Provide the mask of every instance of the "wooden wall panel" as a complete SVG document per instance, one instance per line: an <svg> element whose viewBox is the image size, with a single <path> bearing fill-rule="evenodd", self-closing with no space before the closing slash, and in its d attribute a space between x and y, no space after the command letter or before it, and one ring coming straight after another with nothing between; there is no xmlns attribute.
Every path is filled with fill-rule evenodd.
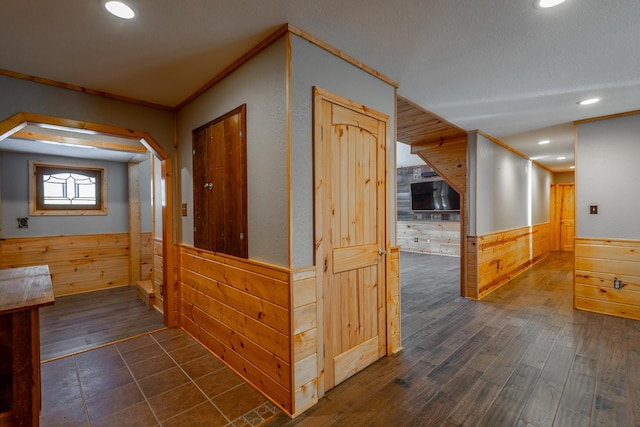
<svg viewBox="0 0 640 427"><path fill-rule="evenodd" d="M550 223L545 223L529 227L525 227L474 237L468 241L467 288L467 297L481 299L488 294L506 283L550 254ZM476 263L474 264L471 257L475 257Z"/></svg>
<svg viewBox="0 0 640 427"><path fill-rule="evenodd" d="M155 295L155 306L159 311L163 312L164 308L163 303L164 288L163 277L163 243L161 239L154 238L153 241L153 271L152 278ZM176 262L174 265L178 265Z"/></svg>
<svg viewBox="0 0 640 427"><path fill-rule="evenodd" d="M151 232L145 232L140 235L141 248L140 261L141 266L140 267L140 280L152 280L153 272L153 238Z"/></svg>
<svg viewBox="0 0 640 427"><path fill-rule="evenodd" d="M575 238L575 275L574 306L578 309L640 320L640 241L622 240ZM614 289L615 279L622 281L622 289Z"/></svg>
<svg viewBox="0 0 640 427"><path fill-rule="evenodd" d="M445 255L460 256L460 222L450 221L398 221L397 226L398 233L397 242L403 251Z"/></svg>
<svg viewBox="0 0 640 427"><path fill-rule="evenodd" d="M467 150L468 138L465 132L457 137L440 139L435 141L423 142L412 145L411 152L418 155L429 165L450 185L462 196L467 190Z"/></svg>
<svg viewBox="0 0 640 427"><path fill-rule="evenodd" d="M215 354L288 413L294 413L293 401L292 334L290 276L289 270L252 261L223 256L185 246L179 246L180 316L180 326Z"/></svg>
<svg viewBox="0 0 640 427"><path fill-rule="evenodd" d="M294 388L294 415L302 412L317 403L318 399L319 370L318 366L319 350L319 319L322 315L318 312L317 289L315 266L293 270L291 281L293 289L293 322Z"/></svg>
<svg viewBox="0 0 640 427"><path fill-rule="evenodd" d="M467 236L467 255L465 289L465 297L472 299L479 299L478 290L478 261L477 236Z"/></svg>
<svg viewBox="0 0 640 427"><path fill-rule="evenodd" d="M533 226L532 233L533 249L532 264L534 264L545 258L550 254L552 245L552 227L551 223L546 223Z"/></svg>
<svg viewBox="0 0 640 427"><path fill-rule="evenodd" d="M3 241L0 268L10 268L45 264L49 266L52 278L52 283L55 296L59 296L129 285L129 233L104 234L63 236L53 236L30 238L10 238Z"/></svg>
<svg viewBox="0 0 640 427"><path fill-rule="evenodd" d="M400 288L400 246L390 247L387 257L387 305L386 309L387 321L387 355L395 353L402 349L401 341L401 337Z"/></svg>

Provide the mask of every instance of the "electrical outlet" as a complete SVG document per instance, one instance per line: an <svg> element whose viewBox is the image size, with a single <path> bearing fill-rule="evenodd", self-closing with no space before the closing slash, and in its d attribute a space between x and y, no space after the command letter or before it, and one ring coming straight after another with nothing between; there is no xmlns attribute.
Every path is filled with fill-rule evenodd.
<svg viewBox="0 0 640 427"><path fill-rule="evenodd" d="M622 281L619 279L614 279L614 288L617 289L622 289L623 285L622 286Z"/></svg>
<svg viewBox="0 0 640 427"><path fill-rule="evenodd" d="M417 242L415 243L419 242L419 238L418 237L414 237L414 242Z"/></svg>

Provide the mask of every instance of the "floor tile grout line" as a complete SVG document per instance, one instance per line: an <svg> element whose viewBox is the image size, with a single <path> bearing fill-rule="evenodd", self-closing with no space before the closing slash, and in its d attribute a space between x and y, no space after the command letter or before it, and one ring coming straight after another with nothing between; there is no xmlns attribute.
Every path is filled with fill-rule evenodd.
<svg viewBox="0 0 640 427"><path fill-rule="evenodd" d="M150 333L151 338L155 341L171 360L173 360L176 365L187 377L191 382L214 407L224 418L228 424L232 422L226 415L212 400L202 389L195 381L182 367L155 337ZM175 414L174 417L186 412L194 408L190 408L178 414ZM196 405L195 407L200 406Z"/></svg>
<svg viewBox="0 0 640 427"><path fill-rule="evenodd" d="M142 389L137 379L131 370L129 365L123 356L122 353L116 344L113 345L120 356L133 380L143 397L145 402L159 425L162 425L156 413L150 403L146 395Z"/></svg>
<svg viewBox="0 0 640 427"><path fill-rule="evenodd" d="M82 385L75 355L72 358L76 375L76 379L77 379L79 390L86 421L88 426L90 427L90 420L88 412L88 408L86 402Z"/></svg>
<svg viewBox="0 0 640 427"><path fill-rule="evenodd" d="M229 419L226 415L213 401L213 399L239 387L240 387L245 383L244 379L241 383L211 397L208 396L200 387L196 382L182 367L171 355L164 347L161 343L168 340L159 341L153 334L150 334L152 338L174 362L193 384L207 399L223 416L228 421L227 425L232 425L234 421L245 417L252 412L253 412L262 405L252 409L232 420ZM226 365L222 368L211 372L207 375L220 371L226 368ZM173 416L174 417L186 412L193 408L191 408ZM194 340L195 343L189 345L199 345L205 347L201 344ZM205 355L192 360L193 361L206 357ZM261 418L265 421L261 415L256 412ZM212 356L218 358L209 352L208 352ZM187 347L187 345L179 348ZM186 333L185 336L189 336Z"/></svg>

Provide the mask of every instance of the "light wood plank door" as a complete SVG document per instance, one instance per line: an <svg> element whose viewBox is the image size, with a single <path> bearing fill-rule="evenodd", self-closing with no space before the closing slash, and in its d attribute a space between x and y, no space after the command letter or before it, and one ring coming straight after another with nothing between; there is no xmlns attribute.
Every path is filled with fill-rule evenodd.
<svg viewBox="0 0 640 427"><path fill-rule="evenodd" d="M386 227L385 167L386 163L386 117L316 88L315 111L316 252L316 264L323 291L324 390L330 389L386 354L386 307L385 303Z"/></svg>
<svg viewBox="0 0 640 427"><path fill-rule="evenodd" d="M559 245L561 251L574 251L575 223L575 197L574 184L558 184L556 190L556 201L557 217L559 220Z"/></svg>

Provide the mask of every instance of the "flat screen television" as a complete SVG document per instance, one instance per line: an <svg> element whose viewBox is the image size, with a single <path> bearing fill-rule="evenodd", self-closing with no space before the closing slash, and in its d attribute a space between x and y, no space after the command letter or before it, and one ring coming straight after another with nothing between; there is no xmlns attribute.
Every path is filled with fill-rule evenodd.
<svg viewBox="0 0 640 427"><path fill-rule="evenodd" d="M443 180L434 181L411 183L411 209L414 211L460 211L460 196L456 191Z"/></svg>

